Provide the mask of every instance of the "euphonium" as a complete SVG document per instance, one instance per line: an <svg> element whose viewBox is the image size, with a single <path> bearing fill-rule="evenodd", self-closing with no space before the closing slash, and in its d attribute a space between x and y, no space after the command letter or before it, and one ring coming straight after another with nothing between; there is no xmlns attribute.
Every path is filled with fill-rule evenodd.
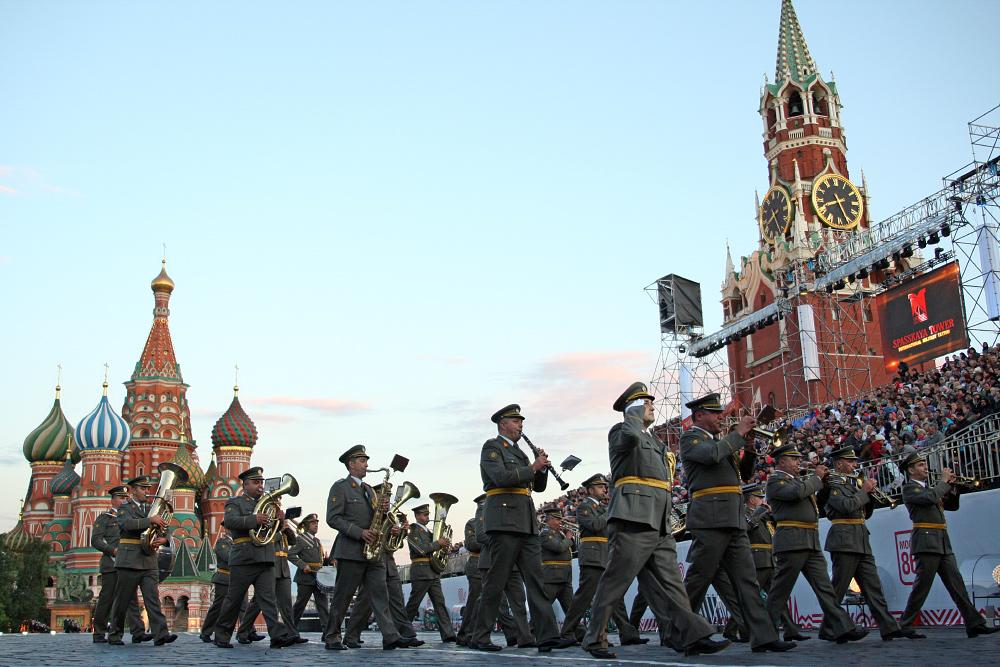
<svg viewBox="0 0 1000 667"><path fill-rule="evenodd" d="M185 483L188 479L188 474L182 467L170 462L164 462L157 467L160 474L156 495L152 502L147 517L160 516L168 526L174 512L171 504L166 498L167 493L179 483ZM152 541L157 538L166 536L166 527L161 528L151 524L141 535L141 547L145 553L150 554L157 550L152 546Z"/></svg>
<svg viewBox="0 0 1000 667"><path fill-rule="evenodd" d="M387 518L386 513L381 510L383 503L387 500L392 487L388 481L392 472L391 468L383 468L368 472L386 472L382 483L376 488L372 499L373 517L369 530L376 534L376 539L371 543L365 543L363 547L363 555L367 561L377 561L381 559L384 539L384 533L391 524L391 520Z"/></svg>
<svg viewBox="0 0 1000 667"><path fill-rule="evenodd" d="M432 538L435 542L443 538L450 541L452 534L452 528L445 523L450 506L459 501L456 497L446 493L432 493L429 497L435 503L434 524ZM441 547L430 554L430 567L437 573L442 573L446 567L448 555L446 548Z"/></svg>
<svg viewBox="0 0 1000 667"><path fill-rule="evenodd" d="M408 501L420 497L419 489L410 482L404 481L397 491L396 496L392 505L387 512L388 528L382 536L383 549L387 552L391 553L401 549L407 538L406 532L400 531L394 536L391 529L402 524L398 512L399 508Z"/></svg>
<svg viewBox="0 0 1000 667"><path fill-rule="evenodd" d="M278 518L280 507L277 499L286 494L293 497L298 495L299 489L296 479L290 474L282 475L279 487L270 492L264 493L258 500L254 509L254 514L265 514L268 518L267 522L254 528L251 532L251 539L256 546L263 546L275 541L280 525Z"/></svg>

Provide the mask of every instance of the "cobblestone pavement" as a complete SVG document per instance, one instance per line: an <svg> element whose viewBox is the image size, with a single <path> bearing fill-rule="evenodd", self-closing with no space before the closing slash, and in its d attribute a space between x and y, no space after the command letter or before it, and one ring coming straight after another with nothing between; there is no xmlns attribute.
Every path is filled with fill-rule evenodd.
<svg viewBox="0 0 1000 667"><path fill-rule="evenodd" d="M883 667L911 666L929 663L933 656L954 666L1000 664L1000 635L967 639L963 629L926 629L927 639L884 642L874 632L861 642L839 645L813 639L786 654L753 654L746 644L734 645L718 655L685 658L671 650L652 645L657 640L653 634L649 646L616 647L619 661L597 661L577 647L542 655L533 649L505 649L499 653L489 654L442 644L436 633L419 633L428 644L416 649L382 652L380 635L364 633L365 646L358 650L326 652L317 634L305 633L311 643L280 650L271 650L265 641L225 650L201 642L196 634L183 633L172 645L157 647L147 644L114 647L93 644L90 636L85 634L29 635L0 635L0 665L96 666L139 665L146 667L164 665L312 665L328 663L386 665L404 663L415 666L480 665L494 667L523 667L526 661L548 667L569 667L574 663L646 665L708 665L720 667L739 665L794 667L830 667L840 665Z"/></svg>

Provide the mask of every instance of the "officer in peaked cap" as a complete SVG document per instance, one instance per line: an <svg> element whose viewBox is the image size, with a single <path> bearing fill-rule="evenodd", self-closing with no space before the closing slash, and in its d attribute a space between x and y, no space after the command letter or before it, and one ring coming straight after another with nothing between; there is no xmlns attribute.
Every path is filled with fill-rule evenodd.
<svg viewBox="0 0 1000 667"><path fill-rule="evenodd" d="M606 476L600 473L597 473L586 479L581 485L583 488L590 490L592 486L600 485L609 486L609 482Z"/></svg>
<svg viewBox="0 0 1000 667"><path fill-rule="evenodd" d="M129 494L126 486L121 485L110 488L108 493L111 497L111 508L99 514L92 529L91 546L102 553L100 561L101 588L93 617L93 642L98 643L107 643L106 633L113 604L116 598L118 583L118 572L115 566L115 556L119 545L120 529L117 520L117 508L128 501ZM134 644L153 639L153 634L145 633L136 595L134 596L128 607L127 617Z"/></svg>
<svg viewBox="0 0 1000 667"><path fill-rule="evenodd" d="M241 481L254 480L261 480L265 479L263 473L263 467L252 467L237 476Z"/></svg>
<svg viewBox="0 0 1000 667"><path fill-rule="evenodd" d="M359 444L352 447L341 455L338 460L346 466L351 459L360 458L369 459L364 446Z"/></svg>
<svg viewBox="0 0 1000 667"><path fill-rule="evenodd" d="M154 485L151 477L144 475L141 476L138 476L129 480L127 480L126 484L131 487L150 488Z"/></svg>
<svg viewBox="0 0 1000 667"><path fill-rule="evenodd" d="M302 519L299 539L289 550L289 559L296 567L295 582L297 586L297 595L291 612L296 627L310 599L314 599L321 626L325 628L328 618L329 601L326 594L316 587L316 574L326 563L327 557L321 541L317 536L319 523L318 513L310 513Z"/></svg>
<svg viewBox="0 0 1000 667"><path fill-rule="evenodd" d="M636 382L631 385L617 398L613 404L613 409L618 412L624 412L627 406L631 403L636 400L648 399L654 402L655 396L648 392L646 384L640 382Z"/></svg>
<svg viewBox="0 0 1000 667"><path fill-rule="evenodd" d="M692 609L700 609L709 588L718 578L725 579L715 588L726 588L722 598L748 634L751 647L756 652L772 651L783 652L795 647L795 643L780 640L760 595L753 555L747 535L746 507L742 492L742 484L753 475L756 457L753 437L749 435L755 424L753 417L744 416L731 432L720 438L721 428L719 417L723 410L719 393L710 393L687 403L693 426L681 435L680 453L691 498L685 524L693 537L687 560L690 564L684 583Z"/></svg>
<svg viewBox="0 0 1000 667"><path fill-rule="evenodd" d="M499 424L500 420L510 418L524 421L525 417L521 414L521 407L517 404L510 404L500 409L491 416L491 421L496 424Z"/></svg>
<svg viewBox="0 0 1000 667"><path fill-rule="evenodd" d="M539 538L542 549L542 567L546 598L551 602L558 601L564 613L568 613L573 599L572 576L572 552L574 545L573 533L562 525L563 513L559 506L551 506L543 509L544 523L539 533Z"/></svg>

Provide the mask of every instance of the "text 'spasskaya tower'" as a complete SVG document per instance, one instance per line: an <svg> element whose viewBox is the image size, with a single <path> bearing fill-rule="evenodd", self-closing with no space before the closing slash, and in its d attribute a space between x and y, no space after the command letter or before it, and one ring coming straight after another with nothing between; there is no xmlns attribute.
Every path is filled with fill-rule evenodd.
<svg viewBox="0 0 1000 667"><path fill-rule="evenodd" d="M813 293L805 287L815 278L816 256L828 246L869 226L868 190L863 175L860 184L853 181L848 170L846 137L840 114L841 104L836 84L823 79L811 55L791 1L782 0L775 79L762 87L759 111L763 124L764 152L768 169L767 193L755 200L755 215L759 233L759 247L735 265L727 249L726 274L721 293L726 325L784 298L787 307L783 318L772 325L742 332L726 344L734 395L745 408L766 403L787 410L821 403L841 397L848 398L885 382L878 320L869 298L871 279L866 275L830 293Z"/></svg>

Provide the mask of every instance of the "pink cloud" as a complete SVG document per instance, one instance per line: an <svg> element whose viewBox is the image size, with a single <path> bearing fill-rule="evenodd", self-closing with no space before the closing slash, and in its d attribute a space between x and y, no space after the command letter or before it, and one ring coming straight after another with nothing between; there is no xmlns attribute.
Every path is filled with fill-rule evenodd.
<svg viewBox="0 0 1000 667"><path fill-rule="evenodd" d="M17 193L17 190L11 187L1 184L0 185L0 193L9 194L13 195Z"/></svg>
<svg viewBox="0 0 1000 667"><path fill-rule="evenodd" d="M296 407L329 415L346 416L368 411L372 408L369 404L354 400L333 398L322 398L283 396L274 396L257 398L247 401L252 405L266 407Z"/></svg>
<svg viewBox="0 0 1000 667"><path fill-rule="evenodd" d="M542 409L562 409L577 413L594 411L607 412L614 399L632 382L649 380L655 360L649 353L637 351L610 351L606 352L577 352L563 354L541 361L524 381L525 386L536 394L534 400L541 404Z"/></svg>

